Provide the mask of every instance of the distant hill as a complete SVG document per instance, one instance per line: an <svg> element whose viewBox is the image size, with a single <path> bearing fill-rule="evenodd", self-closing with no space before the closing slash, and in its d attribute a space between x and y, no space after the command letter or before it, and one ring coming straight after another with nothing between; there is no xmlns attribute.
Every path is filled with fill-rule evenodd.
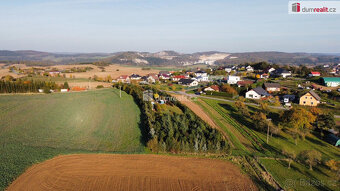
<svg viewBox="0 0 340 191"><path fill-rule="evenodd" d="M16 51L0 50L0 62L5 62L9 63L18 62L26 62L32 65L36 64L39 65L64 64L79 63L87 63L98 62L108 64L120 64L144 66L167 66L171 65L176 66L182 66L200 64L230 65L231 64L240 64L264 61L279 64L300 65L304 64L308 65L329 64L340 63L340 53L329 54L313 53L296 53L274 52L256 52L234 53L228 53L215 51L205 52L200 52L189 54L184 54L173 51L163 51L154 53L144 52L134 52L134 51L110 53L53 53L28 50Z"/></svg>
<svg viewBox="0 0 340 191"><path fill-rule="evenodd" d="M223 60L219 61L219 64L238 64L248 62L255 62L266 61L272 63L281 64L298 65L305 64L312 65L323 64L327 64L340 63L340 56L335 54L301 53L296 53L274 52L249 52L247 53L233 53L227 58Z"/></svg>

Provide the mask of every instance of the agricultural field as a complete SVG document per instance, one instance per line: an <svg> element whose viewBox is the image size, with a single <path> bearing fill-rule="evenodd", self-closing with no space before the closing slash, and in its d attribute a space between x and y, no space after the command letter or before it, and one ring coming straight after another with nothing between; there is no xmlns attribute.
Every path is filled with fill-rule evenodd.
<svg viewBox="0 0 340 191"><path fill-rule="evenodd" d="M31 95L0 95L0 190L2 190L26 169L33 164L37 163L61 154L98 152L121 153L142 153L145 149L140 128L140 117L141 113L138 106L134 102L133 97L122 91L122 98L119 98L119 91L115 89L103 89L103 90L69 93L59 93L44 95L39 94Z"/></svg>
<svg viewBox="0 0 340 191"><path fill-rule="evenodd" d="M296 146L294 140L287 132L282 131L279 136L274 135L270 136L268 145L266 142L266 134L255 129L251 119L246 118L237 112L233 103L208 99L202 99L197 102L226 133L234 146L232 155L248 155L255 156L259 161L283 188L288 189L294 188L294 190L336 190L339 185L338 175L334 172L330 171L328 167L323 162L315 167L314 171L310 171L306 165L301 162L292 162L292 168L288 169L288 163L281 150L292 151L297 155L305 150L316 150L322 154L322 161L327 161L331 159L339 160L340 156L340 150L337 148L321 140L312 134L308 135L305 140L299 140ZM247 106L251 114L260 109L255 106ZM272 109L270 115L276 117L278 111Z"/></svg>
<svg viewBox="0 0 340 191"><path fill-rule="evenodd" d="M33 166L30 168L16 180L13 183L8 189L9 191L26 189L31 190L43 191L48 190L146 190L169 190L173 191L182 190L257 190L255 185L250 178L240 172L238 168L230 162L219 160L188 157L153 155L123 155L101 154L79 154L75 155L70 155L60 156Z"/></svg>

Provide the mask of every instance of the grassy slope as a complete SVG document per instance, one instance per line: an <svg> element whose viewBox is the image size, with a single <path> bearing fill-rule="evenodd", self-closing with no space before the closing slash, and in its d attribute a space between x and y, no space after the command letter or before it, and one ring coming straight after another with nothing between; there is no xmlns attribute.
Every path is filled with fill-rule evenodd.
<svg viewBox="0 0 340 191"><path fill-rule="evenodd" d="M104 90L75 93L25 96L27 95L0 96L0 190L2 190L28 167L35 163L39 162L60 154L84 152L144 152L144 147L141 141L141 132L139 128L140 112L138 107L134 102L132 97L122 92L121 100L117 90L109 89Z"/></svg>
<svg viewBox="0 0 340 191"><path fill-rule="evenodd" d="M295 184L294 189L299 190L304 190L309 189L313 190L332 189L334 190L339 184L334 184L335 182L336 174L331 172L324 165L318 165L314 171L309 171L307 167L304 165L294 163L292 169L288 170L286 161L278 161L271 159L261 159L260 161L281 185L289 189L289 181L294 182ZM253 153L256 155L264 157L276 157L283 158L280 151L284 148L287 150L293 151L297 154L304 150L316 150L322 153L322 158L326 161L330 159L340 160L340 149L330 145L314 136L307 137L305 141L300 140L297 145L294 144L294 140L287 134L283 132L280 136L270 138L268 146L267 144L263 145L266 150L261 152ZM252 129L251 119L240 116L234 109L233 103L220 101L203 99L205 102L209 102L210 105L213 105L223 112L246 127L248 131L252 132L262 142L266 142L266 134ZM316 179L324 184L320 186L315 185L300 183L301 180L311 181ZM257 109L253 106L248 108L252 113Z"/></svg>

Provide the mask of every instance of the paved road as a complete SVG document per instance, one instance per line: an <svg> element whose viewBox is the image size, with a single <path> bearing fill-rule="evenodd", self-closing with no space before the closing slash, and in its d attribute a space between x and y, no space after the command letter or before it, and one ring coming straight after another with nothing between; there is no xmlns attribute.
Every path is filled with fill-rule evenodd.
<svg viewBox="0 0 340 191"><path fill-rule="evenodd" d="M231 102L231 103L235 102L234 100L230 100L226 99L218 98L211 97L198 95L194 94L189 94L185 92L177 91L166 91L166 92L175 94L179 94L184 96L200 98L216 100L220 101ZM276 109L287 110L287 108L280 106L268 106L271 108ZM252 103L245 103L246 105L259 106L258 104Z"/></svg>

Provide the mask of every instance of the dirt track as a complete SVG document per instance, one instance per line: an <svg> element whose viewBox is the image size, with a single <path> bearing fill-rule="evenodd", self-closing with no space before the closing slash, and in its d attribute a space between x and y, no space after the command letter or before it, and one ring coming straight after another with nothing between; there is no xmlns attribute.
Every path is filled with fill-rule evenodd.
<svg viewBox="0 0 340 191"><path fill-rule="evenodd" d="M102 154L79 154L75 155L69 155L59 156L45 162L32 166L16 180L11 184L8 190L33 190L37 191L42 190L138 190L239 190L257 190L252 181L246 176L240 173L239 169L229 162L219 160L192 158L155 155L124 155Z"/></svg>
<svg viewBox="0 0 340 191"><path fill-rule="evenodd" d="M209 116L205 113L201 107L191 101L190 98L187 97L183 95L174 94L170 94L173 96L183 104L193 111L194 113L207 123L214 128L219 129L219 128Z"/></svg>

